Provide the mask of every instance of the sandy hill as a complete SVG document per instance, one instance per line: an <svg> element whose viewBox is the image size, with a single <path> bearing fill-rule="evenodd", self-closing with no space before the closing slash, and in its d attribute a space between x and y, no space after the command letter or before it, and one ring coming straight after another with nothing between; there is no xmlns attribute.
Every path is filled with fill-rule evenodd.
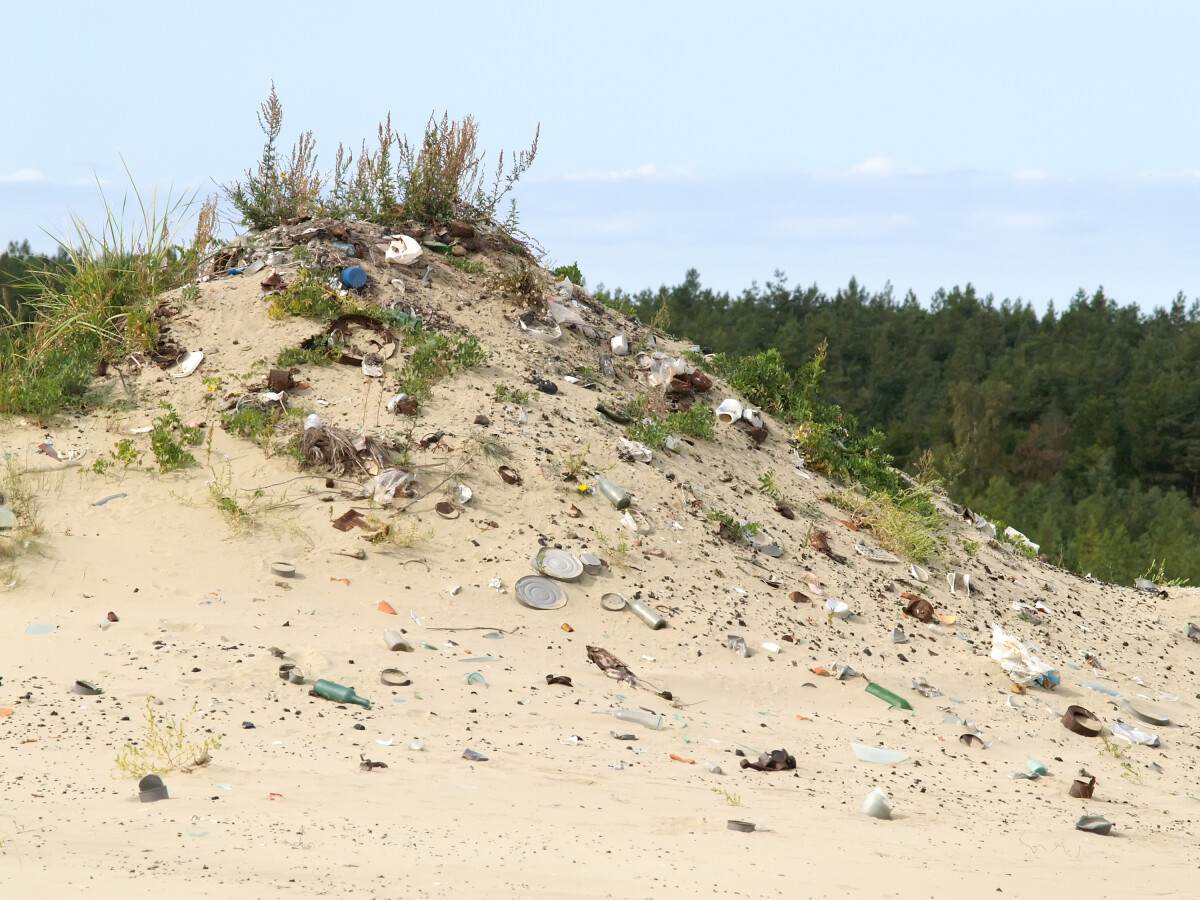
<svg viewBox="0 0 1200 900"><path fill-rule="evenodd" d="M280 896L763 897L942 897L966 889L1023 898L1083 889L1093 896L1188 893L1197 825L1194 660L1200 650L1185 634L1200 610L1194 591L1147 592L1101 585L1021 557L984 536L941 499L943 549L922 580L824 498L841 488L795 462L788 426L766 417L766 435L718 423L714 439L683 438L645 463L629 456L626 430L607 415L646 395L663 414L667 400L651 368L686 348L536 272L538 291L570 314L559 336L545 307L518 321L527 306L493 279L512 258L482 237L462 238L469 271L433 248L408 267L388 262L378 229L310 221L246 239L209 281L163 298L167 334L181 349L205 353L192 375L147 364L109 378L121 403L44 428L12 419L3 428L9 483L33 494L42 533L17 560L0 636L0 876L7 896ZM284 397L263 397L278 354L324 332L320 320L269 316L273 291L300 279L302 255L312 264L361 265L369 280L352 300L409 314L435 333L476 336L488 359L436 381L413 417L388 409L413 354L403 335L355 329L342 351L380 354L382 378L357 365L297 363ZM362 495L377 468L360 456L344 471L300 468L295 445L311 412L327 427L405 448L414 481L385 503ZM552 611L524 607L514 591L542 547L601 557L603 571L560 586L567 603ZM145 804L117 757L179 736L182 767L162 774L170 799ZM147 430L166 410L201 428L195 466L158 474ZM991 650L996 625L1057 671L1061 684L1018 692ZM258 444L220 428L223 410L284 405ZM669 621L661 631L599 603L607 592L643 600ZM1071 704L1093 711L1105 728L1100 738L1074 734L1061 721ZM309 694L316 678L354 687L370 709ZM594 489L597 470L632 495L629 519ZM596 713L619 708L662 714L662 730ZM1120 722L1158 735L1159 747L1132 745L1110 732ZM600 647L635 676L615 680L588 657ZM887 793L890 821L859 811L873 788ZM124 441L140 455L136 464L93 467ZM690 400L707 411L733 393L719 381ZM851 744L902 753L900 762L861 762ZM1084 814L1115 823L1107 838L1074 828ZM793 517L788 519L759 487L770 472ZM1090 800L1068 794L1081 769L1097 779ZM741 767L781 749L782 772ZM604 361L615 335L625 335L636 352ZM870 683L892 691L913 708L897 708L866 690ZM413 652L389 651L383 630L402 631ZM929 600L934 619L904 615L913 597ZM204 765L187 748L221 736ZM298 664L308 683L280 680L286 663ZM763 526L745 540L730 532L742 520ZM385 668L401 669L406 686L380 683ZM1048 774L1020 780L1034 759ZM104 693L75 693L80 680Z"/></svg>

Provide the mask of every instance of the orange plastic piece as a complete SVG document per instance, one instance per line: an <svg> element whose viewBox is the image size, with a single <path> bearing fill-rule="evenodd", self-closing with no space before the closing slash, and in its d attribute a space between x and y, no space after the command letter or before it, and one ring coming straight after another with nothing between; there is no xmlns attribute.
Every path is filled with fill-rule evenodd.
<svg viewBox="0 0 1200 900"><path fill-rule="evenodd" d="M853 522L846 520L839 520L840 523L844 525L849 529L856 532L860 529Z"/></svg>
<svg viewBox="0 0 1200 900"><path fill-rule="evenodd" d="M675 754L670 754L670 759L683 763L690 764L695 764L695 760L690 758L686 758L679 756Z"/></svg>
<svg viewBox="0 0 1200 900"><path fill-rule="evenodd" d="M827 669L818 666L811 669L814 674L821 676L830 676L831 674Z"/></svg>
<svg viewBox="0 0 1200 900"><path fill-rule="evenodd" d="M349 579L345 578L330 577L330 582L339 582L344 584L347 588L350 584Z"/></svg>
<svg viewBox="0 0 1200 900"><path fill-rule="evenodd" d="M268 796L268 800L284 799L284 795L277 793L273 792L269 792Z"/></svg>
<svg viewBox="0 0 1200 900"><path fill-rule="evenodd" d="M9 708L0 708L0 717L7 717L13 715L13 709Z"/></svg>
<svg viewBox="0 0 1200 900"><path fill-rule="evenodd" d="M565 632L571 633L574 629L572 627L569 623L563 623L560 628Z"/></svg>
<svg viewBox="0 0 1200 900"><path fill-rule="evenodd" d="M381 612L391 615L397 615L397 614L393 607L386 601L380 601L377 608Z"/></svg>
<svg viewBox="0 0 1200 900"><path fill-rule="evenodd" d="M802 721L806 721L810 722L814 720L805 716L800 715L796 715L796 719Z"/></svg>

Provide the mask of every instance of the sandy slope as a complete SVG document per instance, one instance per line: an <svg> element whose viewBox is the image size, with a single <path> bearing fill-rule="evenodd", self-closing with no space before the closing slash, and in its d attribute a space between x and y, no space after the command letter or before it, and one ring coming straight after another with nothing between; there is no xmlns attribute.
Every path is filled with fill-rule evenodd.
<svg viewBox="0 0 1200 900"><path fill-rule="evenodd" d="M521 897L941 897L967 890L1029 898L1085 890L1092 896L1187 895L1197 826L1194 662L1200 647L1182 638L1186 622L1200 617L1197 593L1173 590L1168 598L1088 582L987 547L971 560L957 537L975 538L947 509L947 554L933 569L929 599L958 622L937 629L904 620L910 643L893 645L905 567L867 562L823 496L830 484L793 476L784 427L758 449L734 428L646 466L617 460L618 428L595 415L595 403L635 389L629 372L594 393L562 380L566 365L597 365L598 348L570 333L556 346L521 340L508 305L483 295L483 281L439 266L432 291L409 284L408 294L481 337L492 363L437 387L416 434L441 428L451 449L419 453L422 464L455 457L481 412L512 450L524 484L508 486L484 463L469 474L476 496L457 521L439 519L430 496L410 512L432 536L410 548L374 546L329 524L356 501L218 429L200 467L176 474L95 475L83 468L169 399L186 420L213 421L199 377L218 373L229 386L257 360L313 332L311 322L268 322L254 277L215 281L173 324L176 338L209 354L199 374L179 381L151 371L136 379L137 407L37 426L4 422L2 448L38 488L46 535L2 600L0 705L15 711L0 723L0 878L6 896L462 896L466 891ZM149 696L178 717L198 705L188 731L225 735L209 766L164 775L172 799L145 805L113 765L120 746L140 735ZM1123 713L1082 680L1155 701L1179 725L1161 728L1162 749L1131 748L1119 759L1059 724L1066 705L1079 702L1110 724ZM607 574L566 586L568 606L546 613L520 607L511 592L542 537L569 550L596 552L615 563ZM347 428L398 429L381 405L388 393L351 368L306 369L312 387L297 399ZM631 491L656 530L621 561L610 549L631 535L602 496L576 497L554 464L590 446L590 458ZM1064 677L1054 693L1035 688L1009 706L1009 679L989 656L991 622L1035 644ZM239 489L264 488L270 509L250 534L234 534L209 502L206 480L228 474ZM747 549L718 540L702 512L711 505L764 523L786 554L756 568ZM342 708L278 679L276 646L313 675L356 686L373 708ZM598 607L601 593L649 591L670 613L662 632ZM495 383L518 387L531 370L557 381L558 396L535 395L524 427L490 398ZM610 680L586 659L586 645L600 645L676 698L676 705ZM829 625L821 608L788 601L809 570L859 615ZM840 661L908 698L915 711L894 710L864 691L865 680L818 677L810 669ZM737 755L784 748L798 759L794 773L739 770ZM592 713L618 706L651 708L668 716L661 733ZM788 523L755 488L763 471L773 470L799 516ZM911 759L893 767L857 762L850 741L903 750ZM888 791L896 817L880 822L858 812L872 786ZM845 566L801 546L811 523L826 529ZM389 626L437 648L391 654L380 637ZM1051 610L1041 627L1022 622L1009 604L1042 597ZM1072 829L1084 811L1114 820L1114 837L1096 837ZM945 712L973 721L990 747L964 747ZM1066 789L1081 766L1099 779L1092 801L1072 800ZM81 464L57 463L34 451L48 433L60 451L87 450ZM1030 755L1047 763L1051 775L1036 782L1008 778ZM944 571L971 572L973 594L949 595ZM381 667L402 667L414 684L390 689L377 680ZM289 559L300 573L280 589L266 563ZM724 647L727 633L741 633L756 653L746 660ZM943 694L926 700L909 687L921 675ZM100 698L71 693L76 678L103 686ZM752 835L726 830L731 817L760 824ZM434 628L502 628L502 638ZM569 674L575 687L547 686L546 674ZM58 626L52 635L26 634L33 621ZM361 754L389 768L360 771ZM461 758L467 747L489 756L486 763ZM615 741L611 730L636 732L637 741ZM757 648L766 640L783 644L778 656ZM1103 671L1086 665L1082 652L1097 653ZM365 548L364 561L337 554ZM120 622L99 628L110 609ZM488 686L466 684L476 670Z"/></svg>

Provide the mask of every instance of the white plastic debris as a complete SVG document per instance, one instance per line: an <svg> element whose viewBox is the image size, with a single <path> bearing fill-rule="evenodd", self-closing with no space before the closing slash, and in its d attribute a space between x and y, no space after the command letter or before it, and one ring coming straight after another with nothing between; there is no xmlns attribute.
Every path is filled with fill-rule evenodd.
<svg viewBox="0 0 1200 900"><path fill-rule="evenodd" d="M863 814L879 819L891 819L891 809L887 795L881 788L874 788L867 796L861 809Z"/></svg>
<svg viewBox="0 0 1200 900"><path fill-rule="evenodd" d="M993 633L991 657L999 662L1014 683L1026 684L1045 678L1057 683L1057 673L1056 669L1040 660L1025 644L1015 637L1007 634L997 625L993 625Z"/></svg>
<svg viewBox="0 0 1200 900"><path fill-rule="evenodd" d="M323 427L323 422L321 418L318 414L312 413L307 416L304 423L305 430L314 429Z"/></svg>
<svg viewBox="0 0 1200 900"><path fill-rule="evenodd" d="M732 398L726 398L717 408L715 414L717 420L724 424L731 424L741 418L743 413L743 408L739 401Z"/></svg>
<svg viewBox="0 0 1200 900"><path fill-rule="evenodd" d="M619 441L622 452L638 462L649 463L653 460L653 451L642 443L637 441L630 440L622 437Z"/></svg>
<svg viewBox="0 0 1200 900"><path fill-rule="evenodd" d="M1040 545L1033 542L1025 535L1011 526L1007 526L1004 531L1004 536L1012 543L1020 547L1027 546L1031 548L1035 554L1040 553Z"/></svg>
<svg viewBox="0 0 1200 900"><path fill-rule="evenodd" d="M194 351L190 351L183 356L180 362L180 372L172 373L171 377L176 378L182 378L190 376L198 367L205 357L205 355L201 349Z"/></svg>
<svg viewBox="0 0 1200 900"><path fill-rule="evenodd" d="M547 332L531 328L525 324L523 320L518 320L521 329L525 336L540 340L547 342L555 342L561 339L562 335L562 330L560 326L556 324L553 332Z"/></svg>
<svg viewBox="0 0 1200 900"><path fill-rule="evenodd" d="M412 237L405 235L394 235L385 254L385 258L389 263L408 266L420 258L423 252L421 245Z"/></svg>

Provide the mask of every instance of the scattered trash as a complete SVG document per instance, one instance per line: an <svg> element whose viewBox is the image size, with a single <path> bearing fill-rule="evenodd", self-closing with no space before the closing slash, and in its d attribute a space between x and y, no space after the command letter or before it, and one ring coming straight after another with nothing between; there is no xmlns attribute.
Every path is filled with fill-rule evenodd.
<svg viewBox="0 0 1200 900"><path fill-rule="evenodd" d="M395 630L387 629L383 631L383 639L388 650L393 651L414 652L414 648L407 638Z"/></svg>
<svg viewBox="0 0 1200 900"><path fill-rule="evenodd" d="M546 675L546 681L547 685L560 685L569 687L573 687L572 680L569 676L561 675Z"/></svg>
<svg viewBox="0 0 1200 900"><path fill-rule="evenodd" d="M295 577L297 571L295 566L289 563L277 561L269 564L269 569L272 574L280 577L289 578Z"/></svg>
<svg viewBox="0 0 1200 900"><path fill-rule="evenodd" d="M513 485L519 485L523 482L521 476L508 466L502 464L497 471L501 478L506 484Z"/></svg>
<svg viewBox="0 0 1200 900"><path fill-rule="evenodd" d="M612 716L623 721L632 722L654 730L662 730L664 720L662 715L653 713L643 710L624 709L620 708L611 710L594 709L593 714L604 714Z"/></svg>
<svg viewBox="0 0 1200 900"><path fill-rule="evenodd" d="M703 765L709 773L717 775L724 775L725 773L719 764L711 762L705 762Z"/></svg>
<svg viewBox="0 0 1200 900"><path fill-rule="evenodd" d="M292 663L284 663L279 666L278 674L280 678L290 683L299 685L305 683L306 673L298 664Z"/></svg>
<svg viewBox="0 0 1200 900"><path fill-rule="evenodd" d="M1121 708L1134 716L1143 722L1160 727L1167 727L1171 725L1171 718L1154 710L1154 709L1139 705L1135 705L1127 700L1123 700Z"/></svg>
<svg viewBox="0 0 1200 900"><path fill-rule="evenodd" d="M472 761L476 761L480 762L484 761L488 761L488 757L472 749L468 748L462 753L462 758Z"/></svg>
<svg viewBox="0 0 1200 900"><path fill-rule="evenodd" d="M1076 822L1075 829L1101 835L1108 835L1111 831L1113 827L1113 823L1101 816L1092 816L1084 815Z"/></svg>
<svg viewBox="0 0 1200 900"><path fill-rule="evenodd" d="M631 504L630 495L619 485L607 478L597 473L594 477L597 489L619 510L626 510Z"/></svg>
<svg viewBox="0 0 1200 900"><path fill-rule="evenodd" d="M899 563L899 558L887 550L862 544L854 544L856 552L872 561L882 563Z"/></svg>
<svg viewBox="0 0 1200 900"><path fill-rule="evenodd" d="M639 679L628 667L613 655L602 648L589 645L586 649L589 659L609 677L619 682L657 694L668 700L673 699L669 692L660 691Z"/></svg>
<svg viewBox="0 0 1200 900"><path fill-rule="evenodd" d="M551 610L558 609L566 605L567 599L565 594L558 585L549 579L541 576L525 576L517 581L514 590L515 595L520 603L529 608L541 610Z"/></svg>
<svg viewBox="0 0 1200 900"><path fill-rule="evenodd" d="M52 624L35 622L26 626L25 633L29 635L41 635L52 634L57 630L57 626Z"/></svg>
<svg viewBox="0 0 1200 900"><path fill-rule="evenodd" d="M1078 778L1073 781L1069 789L1069 796L1079 799L1089 799L1093 796L1096 780L1094 776L1087 776L1087 780Z"/></svg>
<svg viewBox="0 0 1200 900"><path fill-rule="evenodd" d="M357 695L353 687L347 687L328 680L321 679L314 683L311 694L339 703L350 703L357 704L369 709L371 705L370 701Z"/></svg>
<svg viewBox="0 0 1200 900"><path fill-rule="evenodd" d="M180 370L170 375L174 378L184 378L193 374L205 357L205 353L201 350L187 352L180 360Z"/></svg>
<svg viewBox="0 0 1200 900"><path fill-rule="evenodd" d="M914 564L910 564L910 574L913 579L924 584L928 581L929 577L928 571L921 567Z"/></svg>
<svg viewBox="0 0 1200 900"><path fill-rule="evenodd" d="M567 551L545 547L540 549L531 561L534 572L563 582L575 582L584 574L584 567L581 560Z"/></svg>
<svg viewBox="0 0 1200 900"><path fill-rule="evenodd" d="M86 696L92 696L99 695L104 693L103 689L89 681L77 680L71 688L74 693Z"/></svg>
<svg viewBox="0 0 1200 900"><path fill-rule="evenodd" d="M1136 726L1125 723L1118 719L1111 727L1111 731L1114 736L1128 741L1132 744L1154 747L1158 747L1160 742L1158 736Z"/></svg>
<svg viewBox="0 0 1200 900"><path fill-rule="evenodd" d="M394 235L385 253L385 259L388 263L405 266L409 266L422 256L423 250L419 243L412 237L405 235Z"/></svg>
<svg viewBox="0 0 1200 900"><path fill-rule="evenodd" d="M913 678L913 688L925 698L931 698L941 696L941 692L930 684L923 677Z"/></svg>
<svg viewBox="0 0 1200 900"><path fill-rule="evenodd" d="M715 411L715 415L718 421L727 425L737 421L742 417L743 409L742 405L735 399L730 398L722 401Z"/></svg>
<svg viewBox="0 0 1200 900"><path fill-rule="evenodd" d="M909 702L903 698L873 682L869 682L866 688L867 692L883 700L893 707L911 711L913 708Z"/></svg>
<svg viewBox="0 0 1200 900"><path fill-rule="evenodd" d="M105 497L97 501L93 502L93 506L98 507L102 506L113 500L128 497L127 493L122 492ZM1 518L6 510L0 509L0 516ZM2 519L0 519L0 527L5 527ZM9 527L15 527L15 516L13 522Z"/></svg>
<svg viewBox="0 0 1200 900"><path fill-rule="evenodd" d="M488 685L483 675L478 672L471 672L466 675L466 683L469 685L475 684L487 687Z"/></svg>
<svg viewBox="0 0 1200 900"><path fill-rule="evenodd" d="M377 607L377 610L385 614L392 615L397 615L396 610L386 601L380 601Z"/></svg>
<svg viewBox="0 0 1200 900"><path fill-rule="evenodd" d="M695 759L683 757L673 753L668 755L671 760L687 764L695 764Z"/></svg>
<svg viewBox="0 0 1200 900"><path fill-rule="evenodd" d="M836 618L843 619L851 615L849 604L837 600L831 599L826 602L825 606L827 614L830 619Z"/></svg>
<svg viewBox="0 0 1200 900"><path fill-rule="evenodd" d="M874 763L895 765L908 760L909 756L902 752L852 742L851 747L856 757L860 761Z"/></svg>
<svg viewBox="0 0 1200 900"><path fill-rule="evenodd" d="M906 614L913 617L924 623L929 623L934 618L934 609L931 603L924 598L912 595L907 592L902 596L907 595L911 597L904 610Z"/></svg>
<svg viewBox="0 0 1200 900"><path fill-rule="evenodd" d="M1026 766L1030 774L1036 777L1045 776L1049 774L1045 764L1031 757L1027 757Z"/></svg>
<svg viewBox="0 0 1200 900"><path fill-rule="evenodd" d="M169 799L168 789L160 777L155 774L148 774L139 781L139 802L146 803Z"/></svg>
<svg viewBox="0 0 1200 900"><path fill-rule="evenodd" d="M668 626L666 620L654 609L638 598L626 599L626 604L630 611L654 631Z"/></svg>
<svg viewBox="0 0 1200 900"><path fill-rule="evenodd" d="M960 742L969 747L975 744L981 747L986 746L984 742L977 734L971 733L964 733L959 738Z"/></svg>
<svg viewBox="0 0 1200 900"><path fill-rule="evenodd" d="M366 271L362 268L358 266L343 268L340 275L340 279L343 286L349 289L355 290L360 289L366 285L368 278Z"/></svg>
<svg viewBox="0 0 1200 900"><path fill-rule="evenodd" d="M756 831L756 824L741 820L727 820L727 829L746 833L750 833Z"/></svg>
<svg viewBox="0 0 1200 900"><path fill-rule="evenodd" d="M1070 705L1062 717L1062 724L1069 730L1084 737L1097 737L1102 731L1102 724L1095 714L1080 706Z"/></svg>
<svg viewBox="0 0 1200 900"><path fill-rule="evenodd" d="M746 642L742 636L731 634L727 636L726 643L727 647L732 650L739 656L743 658L750 658L751 652Z"/></svg>
<svg viewBox="0 0 1200 900"><path fill-rule="evenodd" d="M908 642L908 638L901 626L896 626L891 633L891 639L893 643L903 644Z"/></svg>
<svg viewBox="0 0 1200 900"><path fill-rule="evenodd" d="M874 788L867 796L861 809L863 814L879 819L887 820L891 818L891 809L887 795L881 788Z"/></svg>
<svg viewBox="0 0 1200 900"><path fill-rule="evenodd" d="M1037 683L1047 686L1057 686L1060 682L1057 669L1043 662L1028 649L1020 640L1003 632L999 626L993 624L993 631L991 657L1000 663L1014 683L1022 684Z"/></svg>
<svg viewBox="0 0 1200 900"><path fill-rule="evenodd" d="M796 759L789 754L786 749L782 749L760 754L757 761L753 761L744 758L739 762L743 769L749 768L758 771L788 771L796 769Z"/></svg>
<svg viewBox="0 0 1200 900"><path fill-rule="evenodd" d="M628 338L624 334L619 334L610 339L610 346L612 355L624 357L629 355L630 351Z"/></svg>

